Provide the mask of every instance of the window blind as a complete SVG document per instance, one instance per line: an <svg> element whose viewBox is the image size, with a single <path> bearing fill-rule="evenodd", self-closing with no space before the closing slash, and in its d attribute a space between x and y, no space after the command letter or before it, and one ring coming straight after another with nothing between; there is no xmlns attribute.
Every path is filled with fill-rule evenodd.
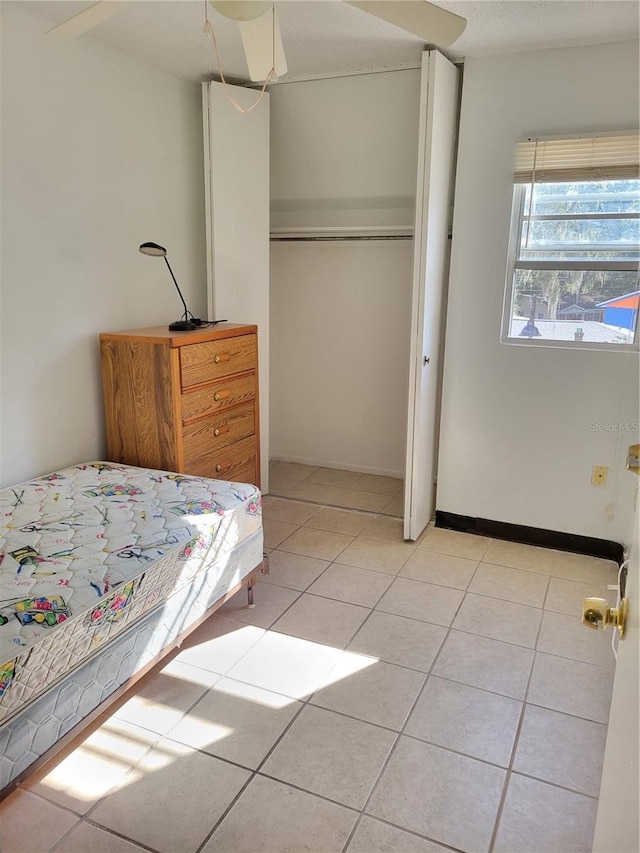
<svg viewBox="0 0 640 853"><path fill-rule="evenodd" d="M617 134L565 139L528 139L517 144L514 183L543 183L567 181L586 181L620 179L632 179L640 177L640 133Z"/></svg>

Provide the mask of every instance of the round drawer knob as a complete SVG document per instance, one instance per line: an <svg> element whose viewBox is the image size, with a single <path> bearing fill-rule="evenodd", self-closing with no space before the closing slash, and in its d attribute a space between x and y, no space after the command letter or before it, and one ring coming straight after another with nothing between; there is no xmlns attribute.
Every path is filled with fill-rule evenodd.
<svg viewBox="0 0 640 853"><path fill-rule="evenodd" d="M215 469L216 473L220 473L222 470L222 466L221 464L217 464L215 467Z"/></svg>
<svg viewBox="0 0 640 853"><path fill-rule="evenodd" d="M219 430L221 429L218 428L214 429L214 436L217 437L219 436L221 431Z"/></svg>
<svg viewBox="0 0 640 853"><path fill-rule="evenodd" d="M221 355L216 354L214 357L214 363L218 364L221 361L220 356Z"/></svg>

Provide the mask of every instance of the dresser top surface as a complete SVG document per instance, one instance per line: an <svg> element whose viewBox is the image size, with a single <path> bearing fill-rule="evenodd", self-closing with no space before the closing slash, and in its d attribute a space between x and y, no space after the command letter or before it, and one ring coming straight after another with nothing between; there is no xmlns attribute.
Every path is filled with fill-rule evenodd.
<svg viewBox="0 0 640 853"><path fill-rule="evenodd" d="M257 333L257 325L238 324L227 322L221 322L211 326L204 326L192 331L171 331L165 326L161 326L128 330L100 333L101 342L114 341L130 341L154 343L172 347L178 347L232 337L239 335Z"/></svg>

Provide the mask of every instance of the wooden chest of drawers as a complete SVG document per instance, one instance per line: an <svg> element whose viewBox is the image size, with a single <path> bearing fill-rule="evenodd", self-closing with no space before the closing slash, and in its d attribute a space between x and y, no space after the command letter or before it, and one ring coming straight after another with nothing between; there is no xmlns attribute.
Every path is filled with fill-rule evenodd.
<svg viewBox="0 0 640 853"><path fill-rule="evenodd" d="M210 328L187 332L171 332L163 327L100 334L100 345L108 456L109 461L260 485L257 326L224 323Z"/></svg>

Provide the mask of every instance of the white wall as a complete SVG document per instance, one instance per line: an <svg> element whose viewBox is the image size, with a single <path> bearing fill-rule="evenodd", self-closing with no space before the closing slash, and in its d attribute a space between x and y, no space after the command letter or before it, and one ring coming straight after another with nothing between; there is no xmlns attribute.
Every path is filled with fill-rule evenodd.
<svg viewBox="0 0 640 853"><path fill-rule="evenodd" d="M271 457L403 477L407 403L412 255L412 242L305 243L271 243ZM272 227L412 226L416 180L420 73L414 70L277 85L271 89L272 140L271 183L271 223Z"/></svg>
<svg viewBox="0 0 640 853"><path fill-rule="evenodd" d="M272 244L271 305L271 458L403 477L409 363L410 293L412 266L412 241L390 243Z"/></svg>
<svg viewBox="0 0 640 853"><path fill-rule="evenodd" d="M417 69L276 85L271 90L272 128L271 194L272 226L412 225L416 182L418 109L420 73Z"/></svg>
<svg viewBox="0 0 640 853"><path fill-rule="evenodd" d="M499 344L511 202L514 147L521 136L638 128L638 42L545 51L467 61L465 65L446 342L437 509L455 513L626 542L632 529L634 477L623 468L627 445L638 440L633 433L592 431L591 424L638 423L638 355L632 354L518 347ZM608 485L601 487L590 486L592 465L610 465Z"/></svg>
<svg viewBox="0 0 640 853"><path fill-rule="evenodd" d="M164 324L179 317L183 309L163 260L142 256L137 247L149 239L168 247L171 265L193 314L205 317L206 295L202 129L200 89L107 48L87 36L69 41L50 41L41 36L51 24L29 13L28 5L0 3L2 30L2 207L1 352L2 384L1 483L10 484L73 462L104 456L103 421L97 334L101 331Z"/></svg>

